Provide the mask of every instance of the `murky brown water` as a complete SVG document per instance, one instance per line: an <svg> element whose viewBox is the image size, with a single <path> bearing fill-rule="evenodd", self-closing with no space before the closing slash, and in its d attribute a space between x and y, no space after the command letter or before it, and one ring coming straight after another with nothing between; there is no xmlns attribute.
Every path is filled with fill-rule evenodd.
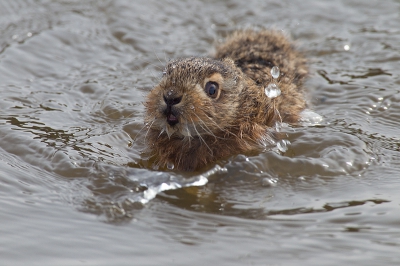
<svg viewBox="0 0 400 266"><path fill-rule="evenodd" d="M0 223L0 265L347 265L400 265L400 92L400 1L218 1L48 1L0 1ZM213 45L233 30L251 26L275 27L291 35L308 55L314 73L308 82L310 103L315 111L325 118L321 125L288 128L287 133L291 144L285 154L269 151L251 156L238 155L220 163L221 170L211 167L211 172L186 174L153 170L141 152L143 144L137 136L143 126L142 105L146 92L158 81L161 69L168 58L209 54ZM171 188L206 179L207 185L166 191L154 196L167 183Z"/></svg>

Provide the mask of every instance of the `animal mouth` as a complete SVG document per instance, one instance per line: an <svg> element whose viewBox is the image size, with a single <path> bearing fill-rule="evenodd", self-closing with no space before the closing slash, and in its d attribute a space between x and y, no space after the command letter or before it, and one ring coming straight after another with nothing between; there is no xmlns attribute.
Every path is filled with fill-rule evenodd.
<svg viewBox="0 0 400 266"><path fill-rule="evenodd" d="M173 126L177 124L178 122L179 124L178 118L171 112L173 111L171 111L167 113L167 123L171 126Z"/></svg>
<svg viewBox="0 0 400 266"><path fill-rule="evenodd" d="M168 105L166 109L164 111L164 115L166 116L166 120L169 125L172 126L173 126L179 123L178 114L177 115L176 110L173 110L171 106Z"/></svg>

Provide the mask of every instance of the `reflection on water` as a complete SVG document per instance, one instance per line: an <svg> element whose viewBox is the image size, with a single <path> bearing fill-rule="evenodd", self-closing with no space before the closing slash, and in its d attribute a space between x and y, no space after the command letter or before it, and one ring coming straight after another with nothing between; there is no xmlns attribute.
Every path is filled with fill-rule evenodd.
<svg viewBox="0 0 400 266"><path fill-rule="evenodd" d="M281 1L166 1L0 1L0 196L2 228L0 241L2 262L8 265L25 265L35 260L42 265L73 265L83 261L98 265L129 265L133 258L141 265L156 264L186 265L204 261L204 254L212 264L280 264L335 265L359 262L359 265L399 264L400 237L398 206L400 202L398 174L400 153L399 45L399 1L339 2L306 1L288 4ZM218 162L202 172L182 173L171 169L157 169L144 153L143 99L158 80L167 61L172 58L211 54L213 46L235 29L262 26L275 28L293 36L298 46L307 54L313 72L307 83L310 108L303 113L301 123L293 126L277 125L277 130L286 138L276 146L261 153L239 154ZM273 98L279 93L276 89L267 91ZM274 69L272 76L279 77L279 71Z"/></svg>

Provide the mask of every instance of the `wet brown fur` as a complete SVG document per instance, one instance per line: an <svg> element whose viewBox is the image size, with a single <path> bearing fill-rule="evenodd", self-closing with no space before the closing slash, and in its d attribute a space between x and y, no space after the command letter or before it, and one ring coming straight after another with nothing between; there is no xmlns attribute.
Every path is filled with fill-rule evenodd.
<svg viewBox="0 0 400 266"><path fill-rule="evenodd" d="M308 72L305 59L281 33L267 30L256 31L252 30L234 32L222 45L217 47L214 59L196 57L173 60L166 66L163 77L158 85L153 88L147 97L145 122L147 126L146 141L150 152L155 156L160 167L172 163L177 170L196 170L220 159L231 155L260 149L273 141L274 127L277 122L296 123L299 118L299 114L306 106L302 89L302 83ZM165 113L167 106L163 97L170 99L182 98L180 102L171 108L180 122L173 126L168 125ZM214 99L205 94L204 88L207 81L213 81L219 83L220 95ZM263 89L272 82L276 82L281 91L281 95L273 99L267 98ZM273 81L270 71L273 66L278 66L281 74L277 81Z"/></svg>

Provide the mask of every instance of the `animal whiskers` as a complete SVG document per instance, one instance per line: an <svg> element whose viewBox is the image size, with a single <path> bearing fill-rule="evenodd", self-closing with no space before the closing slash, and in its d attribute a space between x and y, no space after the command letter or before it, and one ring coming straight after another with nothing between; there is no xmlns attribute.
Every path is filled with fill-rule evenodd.
<svg viewBox="0 0 400 266"><path fill-rule="evenodd" d="M218 137L213 132L201 118L195 113L193 113L198 119L199 123L200 121L199 125L202 129L210 135L217 139ZM217 125L212 119L207 116L206 117L210 119L210 121L214 123L216 125Z"/></svg>
<svg viewBox="0 0 400 266"><path fill-rule="evenodd" d="M199 138L199 140L203 142L206 147L207 147L210 152L211 156L213 153L213 152L211 148L209 147L207 143L198 131L195 124L194 123L192 119L193 127L194 129L197 134L197 135Z"/></svg>
<svg viewBox="0 0 400 266"><path fill-rule="evenodd" d="M156 120L154 119L150 124L145 126L146 128L147 126L147 130L144 138L146 142L146 140L148 135L150 130L151 130L151 128Z"/></svg>

